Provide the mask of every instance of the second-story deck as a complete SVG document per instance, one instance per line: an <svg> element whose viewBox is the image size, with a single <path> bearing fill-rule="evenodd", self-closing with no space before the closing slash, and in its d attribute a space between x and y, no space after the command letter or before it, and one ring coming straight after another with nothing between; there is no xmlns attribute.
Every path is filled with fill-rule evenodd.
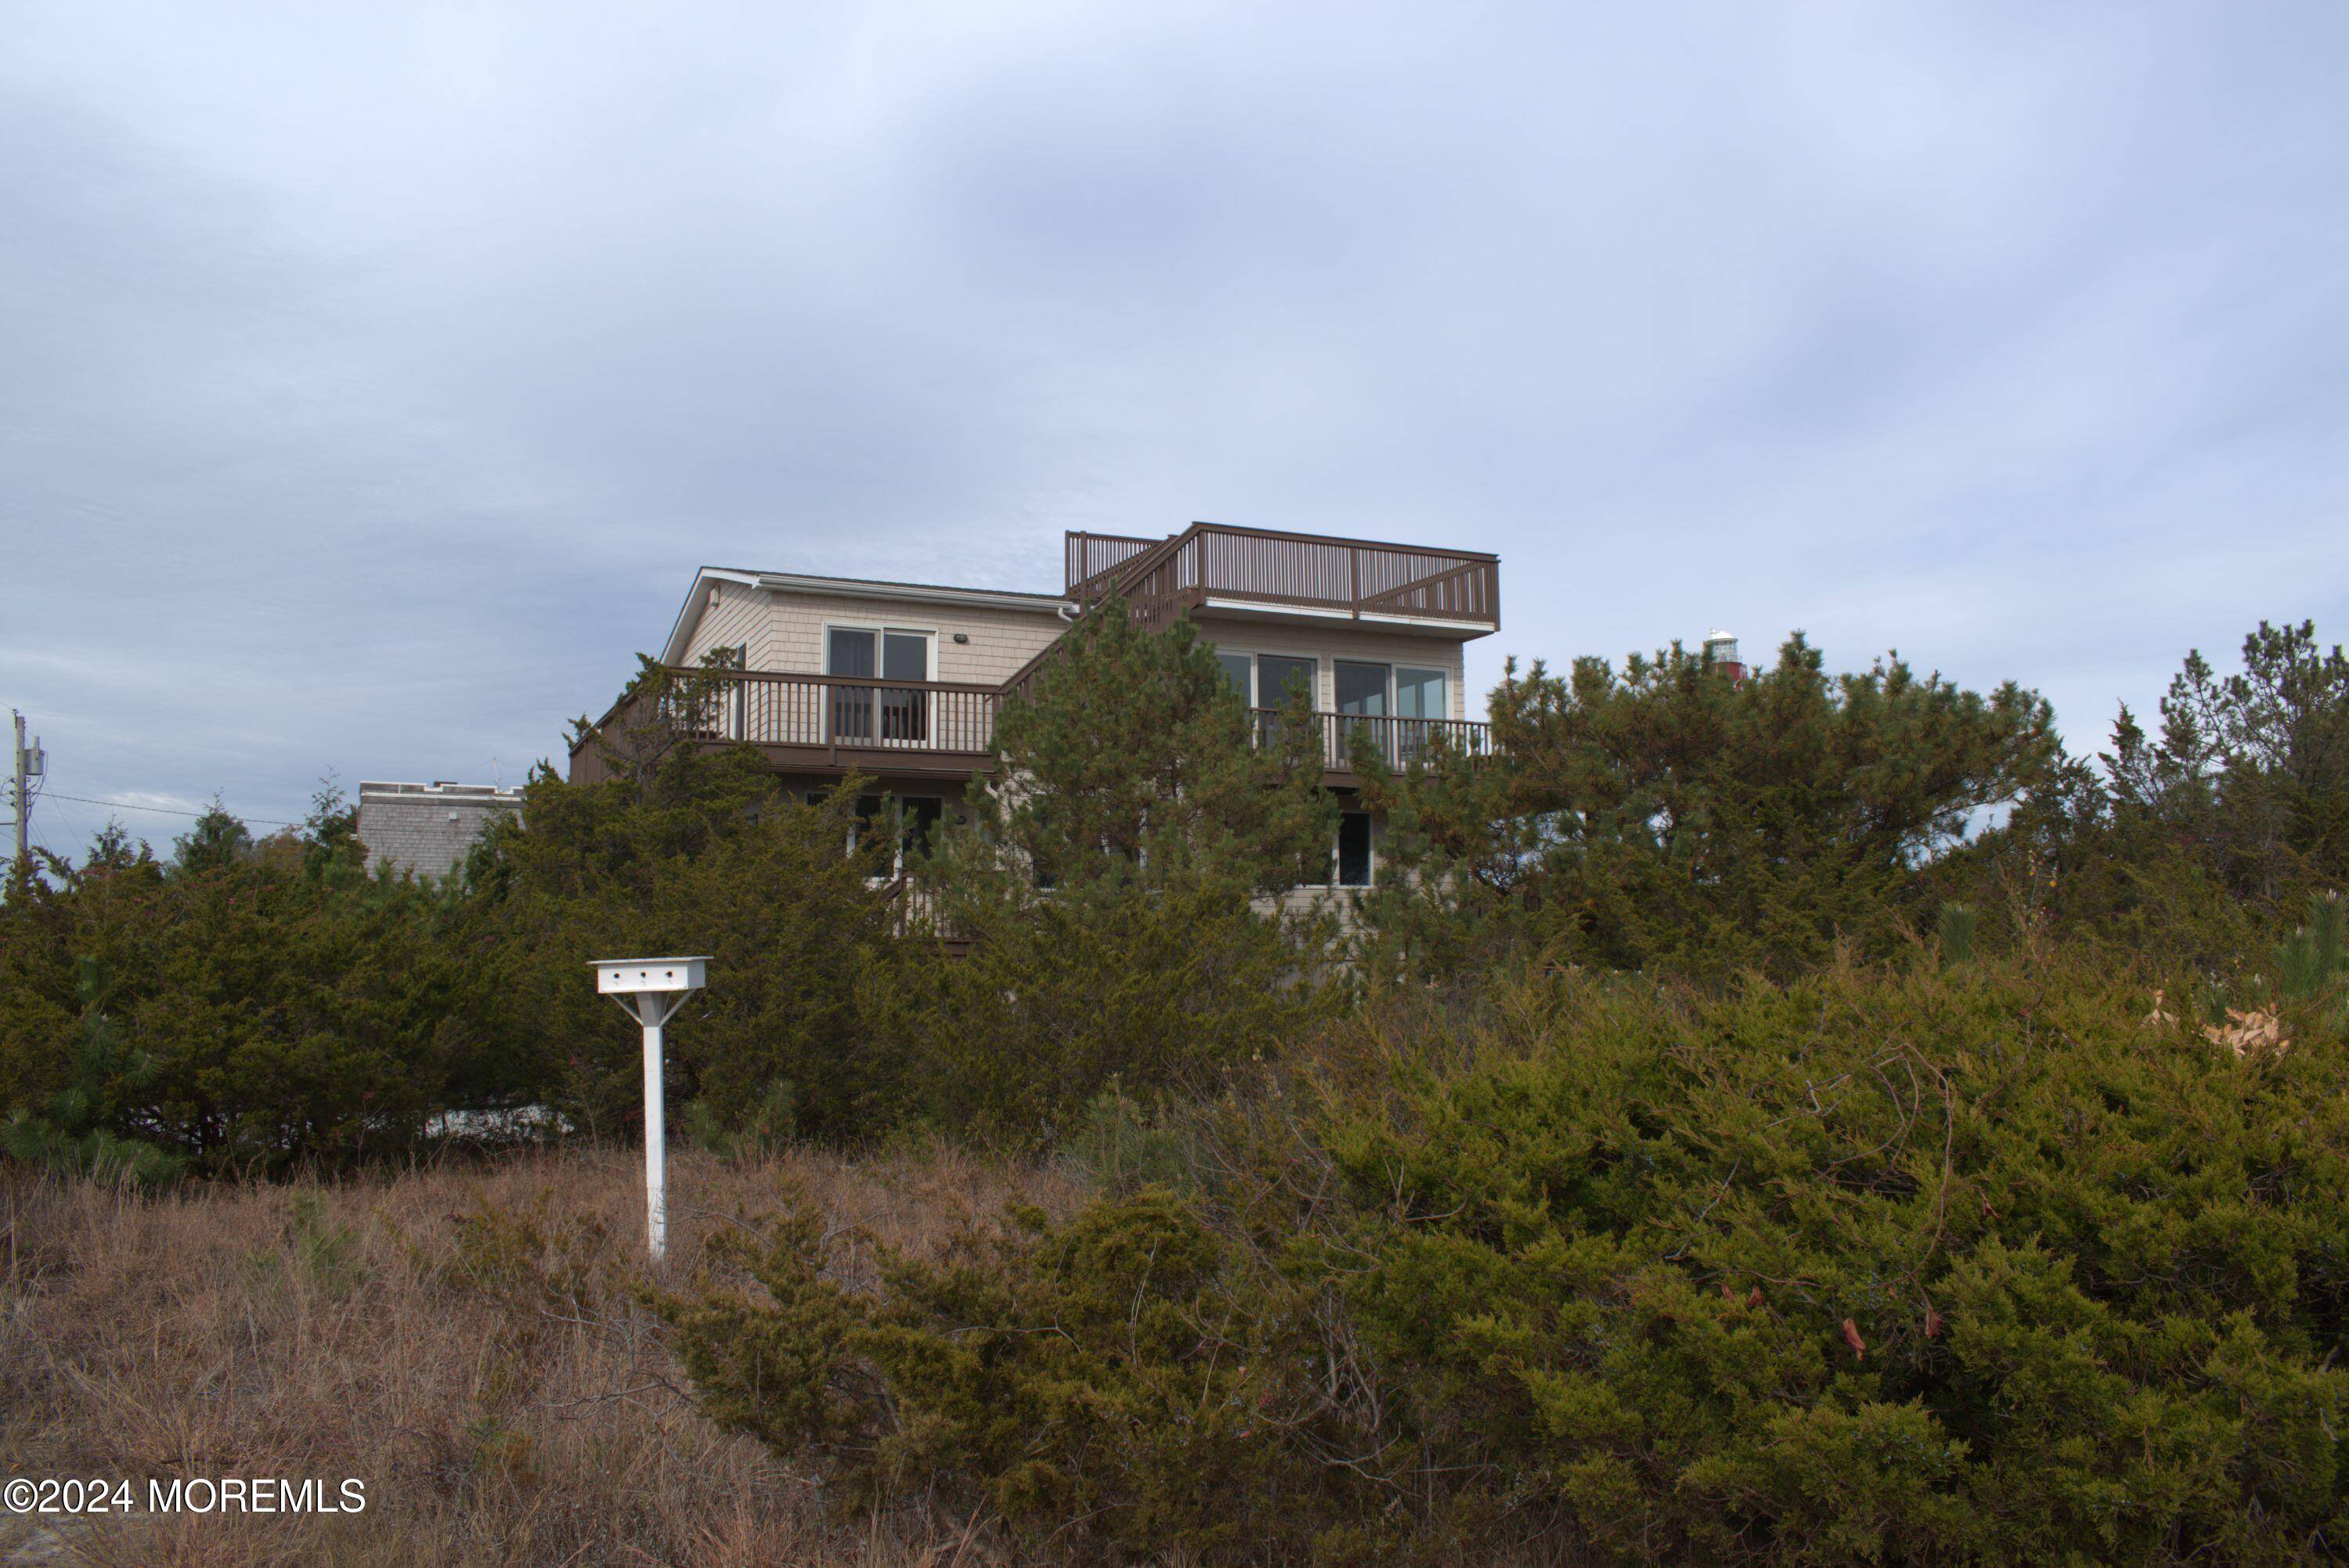
<svg viewBox="0 0 2349 1568"><path fill-rule="evenodd" d="M632 731L705 744L747 743L758 747L778 770L822 776L856 771L880 778L965 779L990 766L995 720L1010 689L974 685L730 669L673 669L669 692L624 698L572 748L572 779L585 783L609 775L598 740L624 748ZM1327 783L1340 789L1357 785L1353 753L1358 734L1394 769L1436 754L1481 758L1491 753L1491 727L1484 722L1314 712ZM1291 717L1278 709L1256 709L1251 714L1251 734L1260 744Z"/></svg>

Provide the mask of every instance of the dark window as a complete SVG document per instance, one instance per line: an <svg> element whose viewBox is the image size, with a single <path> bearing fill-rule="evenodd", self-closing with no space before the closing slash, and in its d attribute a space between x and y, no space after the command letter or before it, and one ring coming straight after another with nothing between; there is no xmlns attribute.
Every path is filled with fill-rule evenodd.
<svg viewBox="0 0 2349 1568"><path fill-rule="evenodd" d="M1268 708L1284 707L1291 700L1292 691L1301 686L1306 707L1312 709L1318 703L1318 665L1316 660L1263 654L1257 657L1257 706Z"/></svg>
<svg viewBox="0 0 2349 1568"><path fill-rule="evenodd" d="M1337 711L1342 714L1377 717L1386 714L1389 668L1386 665L1337 661L1334 670Z"/></svg>
<svg viewBox="0 0 2349 1568"><path fill-rule="evenodd" d="M1343 886L1362 887L1371 885L1372 876L1371 819L1367 812L1348 811L1341 814L1338 836L1337 857L1337 883Z"/></svg>
<svg viewBox="0 0 2349 1568"><path fill-rule="evenodd" d="M883 688L880 694L881 731L883 739L921 741L927 737L928 694L920 690ZM889 679L925 681L928 678L926 638L921 634L889 632L883 634L883 676Z"/></svg>
<svg viewBox="0 0 2349 1568"><path fill-rule="evenodd" d="M896 832L896 859L901 867L904 854L930 847L943 815L943 799L936 797L895 798L874 794L858 796L855 808L854 841L863 842L869 832L885 831L887 824L894 822Z"/></svg>
<svg viewBox="0 0 2349 1568"><path fill-rule="evenodd" d="M869 631L838 628L829 630L828 673L848 676L869 677L875 674L874 634Z"/></svg>
<svg viewBox="0 0 2349 1568"><path fill-rule="evenodd" d="M839 739L870 739L874 729L874 688L861 686L841 686L831 687L832 736ZM827 674L854 677L872 677L875 672L875 636L869 631L833 628L828 636Z"/></svg>
<svg viewBox="0 0 2349 1568"><path fill-rule="evenodd" d="M935 843L936 829L943 816L943 799L936 797L910 797L899 800L901 845L906 852L926 851Z"/></svg>
<svg viewBox="0 0 2349 1568"><path fill-rule="evenodd" d="M929 695L919 689L843 686L831 688L832 733L836 739L920 742L928 737ZM928 640L923 634L833 627L827 634L827 673L837 676L919 682L928 680Z"/></svg>

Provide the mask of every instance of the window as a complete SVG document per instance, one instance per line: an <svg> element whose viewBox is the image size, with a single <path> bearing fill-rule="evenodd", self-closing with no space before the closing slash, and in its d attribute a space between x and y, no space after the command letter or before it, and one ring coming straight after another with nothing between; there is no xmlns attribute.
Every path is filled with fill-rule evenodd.
<svg viewBox="0 0 2349 1568"><path fill-rule="evenodd" d="M1388 684L1390 670L1387 665L1339 660L1335 665L1336 709L1339 713L1361 717L1384 717L1388 712Z"/></svg>
<svg viewBox="0 0 2349 1568"><path fill-rule="evenodd" d="M1372 846L1371 816L1368 812L1346 811L1340 815L1336 851L1336 884L1348 887L1368 887L1372 882Z"/></svg>
<svg viewBox="0 0 2349 1568"><path fill-rule="evenodd" d="M1336 739L1340 758L1350 754L1357 730L1367 730L1370 740L1392 757L1392 727L1371 720L1381 719L1388 714L1388 665L1340 660L1335 663L1336 709L1341 717Z"/></svg>
<svg viewBox="0 0 2349 1568"><path fill-rule="evenodd" d="M1319 707L1319 662L1314 657L1217 650L1216 657L1227 681L1251 707L1268 709L1285 706L1293 682L1300 684L1309 708Z"/></svg>
<svg viewBox="0 0 2349 1568"><path fill-rule="evenodd" d="M926 682L929 677L930 633L901 629L829 626L826 630L826 673L843 676ZM920 742L926 739L929 694L916 689L860 685L831 687L832 734L835 739Z"/></svg>
<svg viewBox="0 0 2349 1568"><path fill-rule="evenodd" d="M943 798L917 796L898 798L869 794L858 796L855 807L856 824L851 839L852 849L861 835L895 825L895 843L892 854L892 873L902 875L908 854L926 850L932 843L943 814Z"/></svg>
<svg viewBox="0 0 2349 1568"><path fill-rule="evenodd" d="M1444 671L1398 667L1395 673L1396 713L1400 721L1390 761L1399 764L1422 753L1442 721L1450 718Z"/></svg>
<svg viewBox="0 0 2349 1568"><path fill-rule="evenodd" d="M1445 672L1438 670L1399 668L1395 672L1397 716L1404 718L1441 720L1449 718Z"/></svg>
<svg viewBox="0 0 2349 1568"><path fill-rule="evenodd" d="M1253 657L1248 654L1218 652L1216 657L1226 679L1237 693L1244 704L1253 705Z"/></svg>
<svg viewBox="0 0 2349 1568"><path fill-rule="evenodd" d="M938 827L943 816L943 799L939 797L908 797L900 800L900 839L902 850L907 852L926 852L935 844Z"/></svg>
<svg viewBox="0 0 2349 1568"><path fill-rule="evenodd" d="M1312 658L1267 654L1257 655L1257 674L1256 706L1268 708L1284 707L1290 699L1292 687L1301 686L1308 708L1319 706L1318 661Z"/></svg>

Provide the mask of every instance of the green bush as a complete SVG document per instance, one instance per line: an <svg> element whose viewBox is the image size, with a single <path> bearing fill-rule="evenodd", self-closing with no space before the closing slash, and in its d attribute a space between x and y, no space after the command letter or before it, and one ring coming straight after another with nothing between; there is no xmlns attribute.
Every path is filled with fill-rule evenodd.
<svg viewBox="0 0 2349 1568"><path fill-rule="evenodd" d="M1071 1126L1092 1098L1114 1082L1136 1092L1210 1088L1229 1069L1288 1048L1334 1005L1327 961L1333 934L1328 918L1278 903L1308 875L1325 877L1337 807L1324 789L1318 727L1293 722L1277 744L1251 747L1245 707L1186 620L1160 634L1142 632L1121 612L1085 617L1022 697L1005 704L993 734L993 769L971 794L972 822L950 829L916 875L935 891L941 926L963 940L968 955L950 964L899 970L863 985L866 1016L905 1070L920 1113L936 1126L1019 1140L1045 1140Z"/></svg>
<svg viewBox="0 0 2349 1568"><path fill-rule="evenodd" d="M878 1297L834 1283L807 1223L750 1258L762 1289L711 1287L667 1304L713 1412L854 1480L860 1498L934 1487L1036 1534L1129 1553L1185 1549L1210 1561L1459 1560L1535 1540L1619 1562L2281 1562L2327 1559L2344 1539L2345 1371L2335 1364L2349 1308L2349 1047L2336 1016L2287 1006L2282 1047L2240 1056L2152 1006L2151 977L2126 965L1977 961L1956 970L1837 969L1712 999L1619 978L1567 973L1514 980L1475 1003L1399 1002L1334 1037L1316 1070L1205 1114L1189 1198L1152 1188L935 1268L893 1267Z"/></svg>
<svg viewBox="0 0 2349 1568"><path fill-rule="evenodd" d="M411 879L367 876L347 810L328 789L304 831L251 843L241 827L217 810L200 821L168 867L106 835L82 867L52 861L48 877L26 881L0 913L0 1093L15 1119L7 1144L20 1157L159 1175L174 1169L280 1171L305 1162L336 1164L410 1147L430 1114L450 1103L452 1085L471 1078L495 1079L503 1068L466 1020L467 975L450 938L449 895Z"/></svg>
<svg viewBox="0 0 2349 1568"><path fill-rule="evenodd" d="M942 1266L882 1252L886 1295L848 1291L824 1273L819 1221L793 1213L755 1238L736 1233L724 1245L758 1287L718 1286L655 1297L713 1418L827 1465L844 1504L860 1507L910 1494L1003 1520L1031 1542L1111 1542L1133 1553L1185 1552L1254 1562L1268 1539L1309 1540L1293 1528L1326 1512L1308 1434L1294 1429L1292 1369L1299 1346L1261 1336L1307 1320L1301 1310L1268 1311L1267 1296L1290 1288L1247 1263L1175 1197L1153 1187L1054 1228L1028 1214L1011 1237L978 1242Z"/></svg>
<svg viewBox="0 0 2349 1568"><path fill-rule="evenodd" d="M2344 932L2349 913L2340 893L2329 890L2312 898L2306 921L2278 946L2275 960L2278 988L2283 996L2296 1002L2321 1004L2336 1000L2349 990L2349 932Z"/></svg>
<svg viewBox="0 0 2349 1568"><path fill-rule="evenodd" d="M2312 623L2279 628L2263 622L2242 643L2243 672L2220 678L2199 653L2190 654L2160 705L2158 731L2149 736L2125 706L2115 722L2110 747L2095 762L2068 758L2027 793L2007 820L1931 871L1951 896L1972 899L2003 917L1997 925L2017 944L2057 936L2214 971L2265 944L2273 926L2290 920L2312 895L2349 884L2349 656L2319 644Z"/></svg>
<svg viewBox="0 0 2349 1568"><path fill-rule="evenodd" d="M1495 1462L1532 1478L1576 1530L1619 1554L1760 1560L2285 1560L2338 1534L2344 1483L2334 1431L2348 1383L2332 1364L2349 1297L2344 1043L2336 1025L2301 1016L2287 1050L2240 1060L2174 1020L2145 1021L2150 988L2132 971L2007 969L1985 975L1827 975L1696 1006L1603 981L1572 985L1540 1028L1511 1021L1464 1043L1489 1059L1454 1074L1390 1059L1392 1084L1338 1096L1324 1143L1365 1209L1346 1236L1381 1259L1346 1289L1362 1333L1411 1391L1423 1430L1454 1430L1454 1462Z"/></svg>
<svg viewBox="0 0 2349 1568"><path fill-rule="evenodd" d="M679 746L640 770L598 783L574 786L542 769L524 787L520 818L488 835L471 861L462 936L489 979L485 1024L542 1094L579 1127L600 1134L636 1127L642 1113L639 1034L588 982L594 959L642 953L711 954L710 985L688 1002L667 1037L673 1094L701 1106L714 1130L761 1138L855 1136L903 1116L903 1073L876 1049L858 1014L858 985L926 955L890 937L888 906L870 880L885 867L872 839L851 851L856 780L815 806L781 789L755 748L708 751Z"/></svg>
<svg viewBox="0 0 2349 1568"><path fill-rule="evenodd" d="M1414 767L1393 778L1365 757L1374 804L1390 811L1395 875L1370 900L1371 970L1427 975L1534 953L1607 967L1718 977L1754 968L1785 978L1826 960L1841 942L1878 955L1891 951L1930 903L1922 869L1968 840L1987 812L2021 799L2047 779L2060 753L2045 702L2009 682L1984 696L1915 672L1895 656L1860 673L1828 674L1819 652L1795 634L1773 665L1740 681L1676 645L1651 658L1633 655L1619 671L1600 658L1578 658L1567 674L1511 668L1490 699L1495 756L1475 766Z"/></svg>

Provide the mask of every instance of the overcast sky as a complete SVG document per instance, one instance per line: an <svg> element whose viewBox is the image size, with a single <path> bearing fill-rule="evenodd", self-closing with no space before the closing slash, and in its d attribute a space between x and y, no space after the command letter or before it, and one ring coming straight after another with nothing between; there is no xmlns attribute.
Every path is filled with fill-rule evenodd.
<svg viewBox="0 0 2349 1568"><path fill-rule="evenodd" d="M660 640L700 562L1058 590L1061 530L1169 532L1193 519L1486 548L1503 555L1505 631L1470 649L1480 693L1508 653L1562 661L1734 629L1754 654L1799 626L1844 667L1890 648L1971 685L2014 676L2046 692L2075 748L2100 745L2117 699L2148 707L2189 645L2228 656L2261 616L2349 625L2349 6L1987 5L205 5L0 1L0 701L26 709L52 759L38 837L76 851L108 813L66 795L296 818L317 777L518 780ZM160 847L185 821L122 812Z"/></svg>

